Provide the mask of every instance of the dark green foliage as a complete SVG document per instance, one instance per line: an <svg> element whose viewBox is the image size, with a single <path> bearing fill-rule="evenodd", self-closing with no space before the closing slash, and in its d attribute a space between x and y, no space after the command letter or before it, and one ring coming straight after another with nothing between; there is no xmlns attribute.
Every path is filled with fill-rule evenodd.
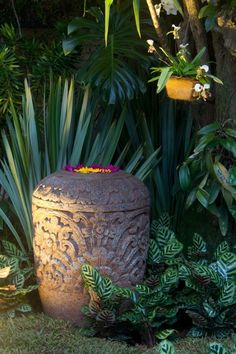
<svg viewBox="0 0 236 354"><path fill-rule="evenodd" d="M26 313L31 311L31 306L27 302L26 296L31 292L37 289L38 285L30 285L35 283L34 274L34 270L28 258L26 258L22 251L18 249L15 245L8 241L4 240L2 242L3 249L0 255L0 316L5 316L14 317L16 312Z"/></svg>
<svg viewBox="0 0 236 354"><path fill-rule="evenodd" d="M207 334L220 338L229 336L236 328L236 254L229 251L229 247L225 241L218 246L214 254L213 258L209 257L207 245L200 235L194 233L192 246L188 248L187 255L183 254L183 246L177 239L175 233L168 228L168 218L163 216L159 220L154 222L151 229L151 238L149 246L147 274L143 284L138 285L133 289L124 288L114 284L108 279L99 274L96 270L87 264L82 267L82 274L85 284L89 291L91 298L89 305L83 310L92 320L92 325L98 333L105 335L104 328L108 328L109 335L114 335L118 329L121 333L127 335L127 328L129 328L129 335L138 332L147 344L153 345L157 339L165 339L178 333L173 330L173 326L178 323L182 311L192 320L192 326L187 335L194 337L201 337ZM169 342L165 342L162 350L169 350ZM124 306L125 299L130 301Z"/></svg>
<svg viewBox="0 0 236 354"><path fill-rule="evenodd" d="M74 55L65 56L63 52L61 40L60 36L58 35L54 42L41 41L35 38L19 37L15 29L12 25L5 23L0 28L0 35L2 38L0 48L0 117L9 111L11 103L12 101L16 107L20 107L23 89L23 85L25 77L28 77L34 90L42 89L49 81L50 75L51 71L55 77L63 76L64 77L71 77L76 69L74 67L75 59ZM41 97L39 102L42 102Z"/></svg>
<svg viewBox="0 0 236 354"><path fill-rule="evenodd" d="M63 41L63 47L66 55L70 53L79 46L90 46L90 53L88 58L78 71L77 77L80 82L89 83L93 89L98 89L105 102L113 104L119 101L123 101L132 99L139 93L145 91L145 84L142 78L144 72L148 65L149 60L145 54L145 42L139 39L136 30L131 13L125 5L123 9L112 8L110 16L110 25L107 46L104 46L104 16L101 9L93 7L86 12L91 16L89 18L79 17L72 20L68 27L68 38ZM138 66L138 75L135 66Z"/></svg>
<svg viewBox="0 0 236 354"><path fill-rule="evenodd" d="M187 159L179 171L180 184L184 190L188 189L189 195L186 204L187 208L191 206L195 200L197 201L212 214L218 218L219 226L223 237L227 234L232 217L236 218L235 210L236 206L235 201L236 194L235 181L235 176L236 136L235 121L229 120L221 124L215 122L200 129L197 135L194 152Z"/></svg>

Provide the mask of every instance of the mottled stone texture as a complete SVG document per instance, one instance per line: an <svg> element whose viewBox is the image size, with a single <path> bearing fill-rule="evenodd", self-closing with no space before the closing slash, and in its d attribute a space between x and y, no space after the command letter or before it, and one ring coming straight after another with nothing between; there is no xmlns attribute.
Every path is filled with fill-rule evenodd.
<svg viewBox="0 0 236 354"><path fill-rule="evenodd" d="M67 319L82 325L83 318L80 311L80 306L88 301L87 295L84 289L80 273L80 269L83 263L89 263L103 274L109 276L115 283L126 286L132 286L142 281L144 273L148 245L149 231L149 196L146 186L136 178L124 172L109 174L84 174L61 171L46 177L36 188L33 194L34 251L36 264L37 277L40 285L39 290L45 312L52 316Z"/></svg>

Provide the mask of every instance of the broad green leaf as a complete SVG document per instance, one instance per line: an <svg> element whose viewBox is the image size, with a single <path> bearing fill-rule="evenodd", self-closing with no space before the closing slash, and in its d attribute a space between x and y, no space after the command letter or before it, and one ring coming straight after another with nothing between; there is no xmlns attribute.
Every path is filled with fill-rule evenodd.
<svg viewBox="0 0 236 354"><path fill-rule="evenodd" d="M113 289L113 285L111 279L104 277L106 278L102 278L101 282L97 285L97 291L99 295L102 300L106 301L111 297Z"/></svg>
<svg viewBox="0 0 236 354"><path fill-rule="evenodd" d="M87 264L83 264L81 268L81 274L86 285L93 290L95 290L95 292L102 281L102 278L95 268Z"/></svg>
<svg viewBox="0 0 236 354"><path fill-rule="evenodd" d="M226 279L227 279L230 277L235 275L236 273L236 254L229 252L222 254L216 263L217 263L218 271L220 275Z"/></svg>
<svg viewBox="0 0 236 354"><path fill-rule="evenodd" d="M236 166L234 166L230 168L229 173L229 182L232 186L236 186Z"/></svg>
<svg viewBox="0 0 236 354"><path fill-rule="evenodd" d="M159 354L177 354L176 350L175 350L174 346L170 341L166 340L162 341L161 342L159 345Z"/></svg>
<svg viewBox="0 0 236 354"><path fill-rule="evenodd" d="M199 188L198 188L196 192L196 197L201 204L206 208L208 208L209 202L209 193L203 189Z"/></svg>
<svg viewBox="0 0 236 354"><path fill-rule="evenodd" d="M199 19L203 18L204 17L210 17L215 15L216 13L216 8L213 4L209 3L207 5L202 7L200 10L198 15Z"/></svg>
<svg viewBox="0 0 236 354"><path fill-rule="evenodd" d="M182 16L183 17L184 17L184 13L180 4L178 0L173 0L174 5L177 9L178 11Z"/></svg>
<svg viewBox="0 0 236 354"><path fill-rule="evenodd" d="M170 77L171 77L173 72L172 71L170 67L166 67L168 68L163 68L159 77L157 85L157 93L160 93L163 89L165 87L166 83Z"/></svg>
<svg viewBox="0 0 236 354"><path fill-rule="evenodd" d="M105 0L105 46L107 46L108 40L109 23L110 19L110 8L113 2L113 0Z"/></svg>
<svg viewBox="0 0 236 354"><path fill-rule="evenodd" d="M204 328L198 327L193 327L188 331L187 335L188 337L199 338L204 337L206 334L206 330Z"/></svg>
<svg viewBox="0 0 236 354"><path fill-rule="evenodd" d="M139 37L141 37L140 24L140 20L139 16L140 10L140 0L133 0L133 8L135 19L135 20L137 31L139 35Z"/></svg>
<svg viewBox="0 0 236 354"><path fill-rule="evenodd" d="M185 191L189 188L191 180L190 177L190 171L188 165L184 164L180 167L179 172L179 177L180 185L183 191Z"/></svg>
<svg viewBox="0 0 236 354"><path fill-rule="evenodd" d="M211 353L216 354L231 354L227 351L229 350L226 350L222 344L214 342L215 343L210 343L210 349Z"/></svg>
<svg viewBox="0 0 236 354"><path fill-rule="evenodd" d="M220 305L225 307L228 306L232 305L236 300L236 287L234 282L232 281L227 281L221 290L221 293L218 302Z"/></svg>
<svg viewBox="0 0 236 354"><path fill-rule="evenodd" d="M210 133L216 132L220 127L220 124L217 122L215 122L205 126L199 130L197 134L200 135L206 135Z"/></svg>
<svg viewBox="0 0 236 354"><path fill-rule="evenodd" d="M160 227L155 235L155 238L160 248L161 249L162 249L171 241L176 239L175 233L167 227Z"/></svg>
<svg viewBox="0 0 236 354"><path fill-rule="evenodd" d="M12 278L12 282L16 287L17 290L23 288L25 280L24 276L22 275L24 274L18 274L16 275Z"/></svg>
<svg viewBox="0 0 236 354"><path fill-rule="evenodd" d="M160 262L162 258L160 249L157 242L155 240L151 239L149 242L148 257L147 259L148 263L158 263Z"/></svg>
<svg viewBox="0 0 236 354"><path fill-rule="evenodd" d="M222 241L224 242L220 243L216 250L214 254L216 259L217 259L225 253L227 253L231 250L230 249L229 245L227 241Z"/></svg>
<svg viewBox="0 0 236 354"><path fill-rule="evenodd" d="M181 252L183 248L183 244L181 243L176 239L175 240L171 240L163 249L162 251L163 259L164 260L172 259L174 257L179 253Z"/></svg>
<svg viewBox="0 0 236 354"><path fill-rule="evenodd" d="M228 218L228 213L225 207L223 206L222 206L218 209L219 213L219 219L218 217L220 229L222 235L225 236L227 234L229 221Z"/></svg>
<svg viewBox="0 0 236 354"><path fill-rule="evenodd" d="M172 334L177 330L173 329L164 329L166 330L162 330L155 333L155 337L159 339L160 340L164 340L168 338Z"/></svg>

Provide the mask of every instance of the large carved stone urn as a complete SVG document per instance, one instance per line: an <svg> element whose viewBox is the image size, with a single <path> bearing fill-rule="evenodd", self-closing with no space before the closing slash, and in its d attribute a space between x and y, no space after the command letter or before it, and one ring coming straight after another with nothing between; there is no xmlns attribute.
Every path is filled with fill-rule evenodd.
<svg viewBox="0 0 236 354"><path fill-rule="evenodd" d="M109 276L117 285L132 286L142 281L144 273L147 253L149 234L149 197L147 189L144 184L135 177L122 171L115 173L104 174L100 173L84 174L61 171L53 174L42 180L36 188L33 194L34 251L40 296L45 312L52 316L62 318L82 325L83 318L80 309L83 304L88 302L88 296L84 288L80 272L81 266L85 263L89 263L104 275Z"/></svg>

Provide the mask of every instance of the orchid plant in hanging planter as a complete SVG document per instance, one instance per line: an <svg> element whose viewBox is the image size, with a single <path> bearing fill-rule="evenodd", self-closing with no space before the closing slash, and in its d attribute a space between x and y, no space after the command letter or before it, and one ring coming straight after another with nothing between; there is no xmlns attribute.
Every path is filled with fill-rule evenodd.
<svg viewBox="0 0 236 354"><path fill-rule="evenodd" d="M166 52L163 48L160 48L159 60L163 62L166 65L162 67L152 67L151 69L154 76L149 82L157 81L157 93L161 92L166 87L167 94L171 99L190 101L197 99L202 99L205 101L211 96L210 89L210 84L212 80L219 84L224 84L221 80L215 76L209 73L209 67L207 64L201 65L201 60L205 52L206 48L202 48L198 54L191 60L190 58L190 54L187 49L188 44L181 44L180 48L175 57ZM154 41L148 40L149 48L149 53L151 46L153 52L157 53L153 44ZM177 39L177 26L175 26L172 32L175 36L174 38Z"/></svg>

